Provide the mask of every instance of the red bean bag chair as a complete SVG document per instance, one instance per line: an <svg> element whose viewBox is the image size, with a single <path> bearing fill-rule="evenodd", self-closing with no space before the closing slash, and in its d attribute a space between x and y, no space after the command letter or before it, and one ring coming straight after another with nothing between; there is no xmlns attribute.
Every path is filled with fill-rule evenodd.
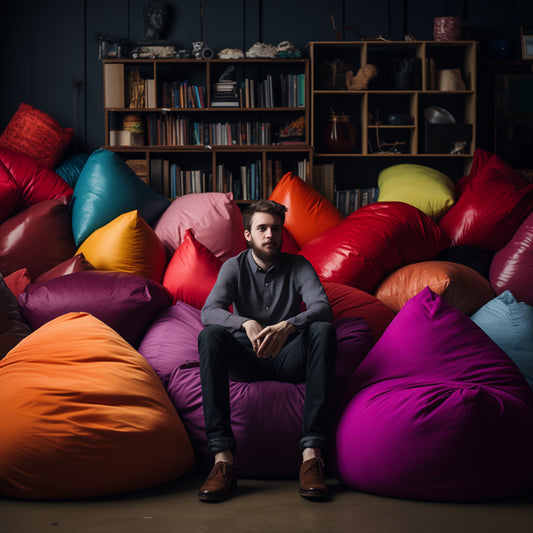
<svg viewBox="0 0 533 533"><path fill-rule="evenodd" d="M232 426L237 442L234 465L238 475L246 477L275 477L296 475L301 461L299 446L302 430L302 420L305 385L270 381L247 383L230 381L230 397L232 412ZM203 329L200 319L200 310L179 301L175 306L166 309L148 330L139 347L139 351L154 368L165 386L176 409L186 428L196 453L198 469L207 470L212 467L213 458L207 447L204 425L197 342L198 333ZM346 384L371 347L373 340L369 327L362 318L345 318L336 322L338 348L334 404L338 402Z"/></svg>
<svg viewBox="0 0 533 533"><path fill-rule="evenodd" d="M66 275L95 269L87 260L84 255L80 253L71 258L70 258L37 277L34 281L38 283L44 283L53 279Z"/></svg>
<svg viewBox="0 0 533 533"><path fill-rule="evenodd" d="M533 307L533 212L525 220L507 244L496 253L490 266L489 275L490 281L498 295L506 290L510 291L518 301L522 301Z"/></svg>
<svg viewBox="0 0 533 533"><path fill-rule="evenodd" d="M533 393L516 365L473 321L427 288L405 305L356 371L346 390L345 400L336 434L337 467L340 479L357 490L395 497L447 501L468 501L501 498L521 493L533 486Z"/></svg>
<svg viewBox="0 0 533 533"><path fill-rule="evenodd" d="M0 148L0 191L7 195L11 205L7 204L7 198L0 199L0 222L12 214L45 200L65 198L69 203L74 190L55 172L28 155L4 148ZM12 190L13 183L18 191L15 198Z"/></svg>
<svg viewBox="0 0 533 533"><path fill-rule="evenodd" d="M325 282L323 285L333 311L334 320L346 317L361 317L368 323L372 331L375 341L379 339L396 314L378 299L378 298L359 289L345 285L329 282Z"/></svg>
<svg viewBox="0 0 533 533"><path fill-rule="evenodd" d="M27 268L30 279L34 279L38 276L72 257L76 250L73 237L69 210L65 197L61 200L47 200L31 206L21 211L0 224L0 272L6 276L23 268Z"/></svg>
<svg viewBox="0 0 533 533"><path fill-rule="evenodd" d="M338 209L330 203L327 199L297 176L290 172L284 175L273 191L269 199L285 205L287 209L285 225L300 248L315 237L342 221L344 217Z"/></svg>
<svg viewBox="0 0 533 533"><path fill-rule="evenodd" d="M83 313L72 313L60 317L48 323L18 343L0 363L0 494L9 497L31 499L63 499L97 497L148 488L175 480L192 467L194 456L188 436L159 379L144 358L114 331L93 316Z"/></svg>
<svg viewBox="0 0 533 533"><path fill-rule="evenodd" d="M23 292L25 291L27 286L32 282L29 276L27 267L16 271L10 274L4 278L4 282L11 291L16 298Z"/></svg>
<svg viewBox="0 0 533 533"><path fill-rule="evenodd" d="M299 252L310 261L322 281L339 283L358 288L367 292L372 292L381 280L398 268L407 264L431 259L449 245L449 239L433 220L417 208L403 202L380 202L365 206L352 213L343 221L306 244Z"/></svg>
<svg viewBox="0 0 533 533"><path fill-rule="evenodd" d="M505 246L521 224L533 209L533 184L529 184L525 178L494 154L479 149L475 152L472 172L457 183L456 191L459 195L455 204L439 222L440 227L451 237L451 246L469 245L496 252Z"/></svg>

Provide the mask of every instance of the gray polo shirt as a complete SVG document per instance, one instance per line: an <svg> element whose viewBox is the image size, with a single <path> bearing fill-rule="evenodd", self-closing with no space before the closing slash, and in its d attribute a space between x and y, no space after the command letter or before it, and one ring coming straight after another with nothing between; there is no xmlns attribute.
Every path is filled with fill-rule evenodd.
<svg viewBox="0 0 533 533"><path fill-rule="evenodd" d="M243 323L253 318L264 327L286 320L299 329L304 328L313 321L332 321L332 310L322 285L314 269L305 257L282 252L274 265L265 272L254 261L251 250L247 249L224 263L221 268L217 280L202 309L201 318L204 325L220 325L226 327L233 333L239 332ZM231 305L234 312L228 311ZM306 304L302 311L302 302Z"/></svg>

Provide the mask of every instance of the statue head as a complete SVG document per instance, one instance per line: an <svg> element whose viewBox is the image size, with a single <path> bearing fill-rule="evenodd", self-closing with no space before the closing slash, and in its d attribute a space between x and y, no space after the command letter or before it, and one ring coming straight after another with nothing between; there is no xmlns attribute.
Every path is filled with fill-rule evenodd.
<svg viewBox="0 0 533 533"><path fill-rule="evenodd" d="M163 0L150 0L150 2L144 6L143 13L145 32L145 38L148 40L160 40L168 13L168 8L166 4Z"/></svg>

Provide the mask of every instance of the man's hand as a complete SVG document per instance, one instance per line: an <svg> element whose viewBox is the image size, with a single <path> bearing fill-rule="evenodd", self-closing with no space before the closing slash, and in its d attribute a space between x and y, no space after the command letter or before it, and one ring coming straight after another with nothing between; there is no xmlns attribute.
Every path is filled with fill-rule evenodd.
<svg viewBox="0 0 533 533"><path fill-rule="evenodd" d="M296 331L296 329L293 325L286 321L283 321L264 328L256 334L252 341L256 355L261 358L276 357L285 343L290 334Z"/></svg>
<svg viewBox="0 0 533 533"><path fill-rule="evenodd" d="M253 320L248 320L242 324L243 329L245 330L247 335L252 345L254 351L257 355L260 345L260 341L256 340L257 335L261 332L263 328L257 321Z"/></svg>

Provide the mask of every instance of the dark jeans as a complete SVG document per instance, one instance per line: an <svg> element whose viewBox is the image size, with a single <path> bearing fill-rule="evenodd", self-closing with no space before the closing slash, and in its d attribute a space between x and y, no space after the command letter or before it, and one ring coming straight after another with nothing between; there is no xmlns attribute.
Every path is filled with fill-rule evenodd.
<svg viewBox="0 0 533 533"><path fill-rule="evenodd" d="M253 351L250 341L245 337L238 339L223 326L209 326L203 329L198 338L198 342L205 425L209 448L214 454L229 448L234 453L236 445L230 422L229 380L245 382L263 381L267 380L294 383L306 383L303 418L303 436L300 442L300 449L311 447L325 449L332 414L331 409L331 398L335 374L336 354L336 331L332 324L327 322L314 322L307 328L289 339L276 357L266 359L258 358Z"/></svg>

